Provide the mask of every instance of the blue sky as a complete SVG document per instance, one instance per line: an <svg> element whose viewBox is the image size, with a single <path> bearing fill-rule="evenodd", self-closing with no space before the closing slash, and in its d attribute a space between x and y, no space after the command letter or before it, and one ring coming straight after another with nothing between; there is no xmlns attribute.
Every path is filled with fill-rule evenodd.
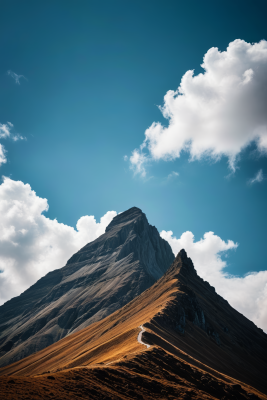
<svg viewBox="0 0 267 400"><path fill-rule="evenodd" d="M167 124L159 108L167 91L177 89L185 72L193 69L196 75L203 71L201 67L205 53L213 46L225 52L230 42L238 38L252 44L266 38L266 1L188 2L164 1L14 1L1 1L0 11L0 46L1 52L0 75L0 124L6 124L9 120L13 125L11 132L27 139L14 141L9 137L1 141L6 151L7 162L0 167L2 175L31 186L38 196L48 200L49 208L45 215L73 228L81 216L94 215L97 221L109 210L123 211L133 206L141 208L158 230L172 231L177 239L184 231L192 231L197 241L207 232L212 231L224 241L230 239L240 246L227 254L228 273L242 276L250 271L266 271L265 243L266 237L267 157L257 151L255 143L245 147L238 155L235 173L229 170L227 157L223 156L218 162L206 157L190 163L188 152L182 151L181 156L172 160L151 160L146 167L146 176L142 177L130 168L129 157L143 143L145 130L155 121ZM260 182L248 183L261 169L263 178ZM18 84L8 70L22 76ZM173 171L179 174L168 177Z"/></svg>

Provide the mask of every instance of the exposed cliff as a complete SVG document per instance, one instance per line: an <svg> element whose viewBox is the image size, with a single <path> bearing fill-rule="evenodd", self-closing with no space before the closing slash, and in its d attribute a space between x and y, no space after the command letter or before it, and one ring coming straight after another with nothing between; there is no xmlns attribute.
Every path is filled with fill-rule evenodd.
<svg viewBox="0 0 267 400"><path fill-rule="evenodd" d="M161 238L156 228L149 224L145 215L140 209L135 207L116 216L107 228L105 233L94 241L88 244L70 258L65 267L49 273L21 295L9 301L0 307L1 320L0 325L0 366L6 365L40 350L66 336L104 318L130 301L152 285L165 273L173 261L174 256L168 243Z"/></svg>

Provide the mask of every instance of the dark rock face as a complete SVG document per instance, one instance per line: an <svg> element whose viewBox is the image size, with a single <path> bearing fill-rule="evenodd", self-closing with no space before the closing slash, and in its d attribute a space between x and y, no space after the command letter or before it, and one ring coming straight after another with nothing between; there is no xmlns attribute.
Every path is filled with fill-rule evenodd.
<svg viewBox="0 0 267 400"><path fill-rule="evenodd" d="M187 255L184 249L182 249L177 256L173 264L167 274L175 276L179 279L179 292L175 299L169 304L168 309L169 309L165 316L169 314L168 323L171 324L173 329L183 334L185 333L186 323L188 321L200 328L220 346L220 338L218 333L213 326L213 322L204 311L200 299L198 295L199 289L203 296L204 292L206 299L210 297L217 300L220 299L224 302L227 303L221 296L217 295L214 288L209 283L198 276L191 259L187 257ZM203 291L202 285L205 287ZM229 328L223 327L227 330Z"/></svg>
<svg viewBox="0 0 267 400"><path fill-rule="evenodd" d="M247 383L267 393L266 375L267 367L267 335L251 321L234 309L224 298L220 296L210 284L198 276L191 259L187 256L185 251L181 250L175 259L172 265L162 278L153 286L162 285L173 280L176 290L164 310L159 311L150 322L144 326L151 329L161 327L161 332L167 332L165 339L170 343L170 337L175 338L172 343L195 359L199 360L213 369ZM231 387L238 392L240 384L236 384ZM233 397L224 397L228 399Z"/></svg>
<svg viewBox="0 0 267 400"><path fill-rule="evenodd" d="M167 270L175 258L167 242L161 238L156 228L150 225L141 210L135 207L116 216L107 228L105 233L94 241L88 244L70 258L65 267L51 272L44 277L18 297L12 299L0 307L0 367L9 364L42 349L64 337L89 325L107 316L123 306L155 283Z"/></svg>
<svg viewBox="0 0 267 400"><path fill-rule="evenodd" d="M233 309L225 299L216 293L215 288L198 276L191 259L187 255L183 248L176 257L172 265L165 275L166 279L175 278L178 280L177 286L179 287L179 291L166 308L164 314L160 314L154 317L157 320L169 325L173 329L179 333L184 334L188 325L190 323L204 331L217 345L221 345L220 335L226 337L233 345L237 340L240 346L248 349L252 347L253 335L263 335L266 341L266 336L261 329L256 327L255 324ZM238 320L239 324L237 324L238 333L233 330L233 322ZM245 328L247 331L251 330L247 336L251 336L251 340L242 333Z"/></svg>

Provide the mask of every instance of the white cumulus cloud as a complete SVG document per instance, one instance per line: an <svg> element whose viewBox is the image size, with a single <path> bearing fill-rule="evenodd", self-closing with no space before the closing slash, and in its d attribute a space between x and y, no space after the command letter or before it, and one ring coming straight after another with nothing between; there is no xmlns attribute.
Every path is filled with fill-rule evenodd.
<svg viewBox="0 0 267 400"><path fill-rule="evenodd" d="M193 233L188 231L182 234L180 238L173 237L173 231L162 231L160 236L169 242L175 255L184 247L188 255L192 260L197 271L200 276L214 286L217 292L229 302L232 306L267 332L267 271L251 272L243 277L239 277L228 274L225 270L227 263L222 259L222 255L232 249L236 249L238 244L230 240L226 242L212 232L208 232L204 234L203 238L195 242Z"/></svg>
<svg viewBox="0 0 267 400"><path fill-rule="evenodd" d="M79 219L76 225L76 229L45 217L43 213L49 209L47 199L38 197L29 184L5 178L0 186L0 304L17 295L26 289L49 271L62 267L71 256L87 243L95 239L105 232L105 228L117 214L115 211L108 211L97 223L94 216L84 216ZM231 276L225 272L226 263L221 257L225 252L237 248L237 244L230 240L226 242L212 232L205 233L203 238L195 243L193 234L189 232L184 232L178 240L171 231L162 231L161 236L170 243L174 253L177 254L180 249L184 248L192 259L200 276L209 281L223 297L227 299L232 306L267 331L267 271L249 273L244 277Z"/></svg>
<svg viewBox="0 0 267 400"><path fill-rule="evenodd" d="M68 259L83 246L104 233L106 227L116 215L116 211L108 211L97 223L94 216L84 216L79 219L76 226L77 230L71 227L45 217L42 213L48 210L48 203L46 199L38 197L29 184L5 178L0 186L0 300L0 304L19 294L51 270L63 267Z"/></svg>
<svg viewBox="0 0 267 400"><path fill-rule="evenodd" d="M266 110L267 98L267 41L263 40L258 43L251 44L238 39L230 43L226 51L220 51L215 47L208 50L204 57L202 67L205 71L194 76L194 70L190 70L185 73L177 90L169 90L164 97L164 103L160 110L169 123L165 126L158 122L154 122L145 132L145 139L139 149L135 149L130 160L134 170L144 176L146 158L170 160L180 157L182 151L188 151L191 161L209 157L216 161L223 156L228 158L230 169L235 170L237 157L250 143L255 142L258 149L261 153L267 153L267 114Z"/></svg>
<svg viewBox="0 0 267 400"><path fill-rule="evenodd" d="M145 154L142 153L142 151L136 150L134 150L130 158L131 168L135 171L133 172L138 173L142 176L145 177L146 175L145 164L147 163L148 159Z"/></svg>

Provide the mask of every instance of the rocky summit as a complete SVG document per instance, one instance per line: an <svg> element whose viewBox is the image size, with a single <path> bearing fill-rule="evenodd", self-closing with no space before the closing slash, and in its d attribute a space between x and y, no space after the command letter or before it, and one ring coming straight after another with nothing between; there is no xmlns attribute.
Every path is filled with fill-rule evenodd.
<svg viewBox="0 0 267 400"><path fill-rule="evenodd" d="M106 229L105 233L94 241L88 244L70 258L65 267L52 271L19 296L12 299L0 307L0 367L21 359L54 343L68 335L104 318L125 305L155 283L167 270L175 258L167 242L161 238L156 228L149 224L145 215L140 209L134 207L116 216Z"/></svg>

